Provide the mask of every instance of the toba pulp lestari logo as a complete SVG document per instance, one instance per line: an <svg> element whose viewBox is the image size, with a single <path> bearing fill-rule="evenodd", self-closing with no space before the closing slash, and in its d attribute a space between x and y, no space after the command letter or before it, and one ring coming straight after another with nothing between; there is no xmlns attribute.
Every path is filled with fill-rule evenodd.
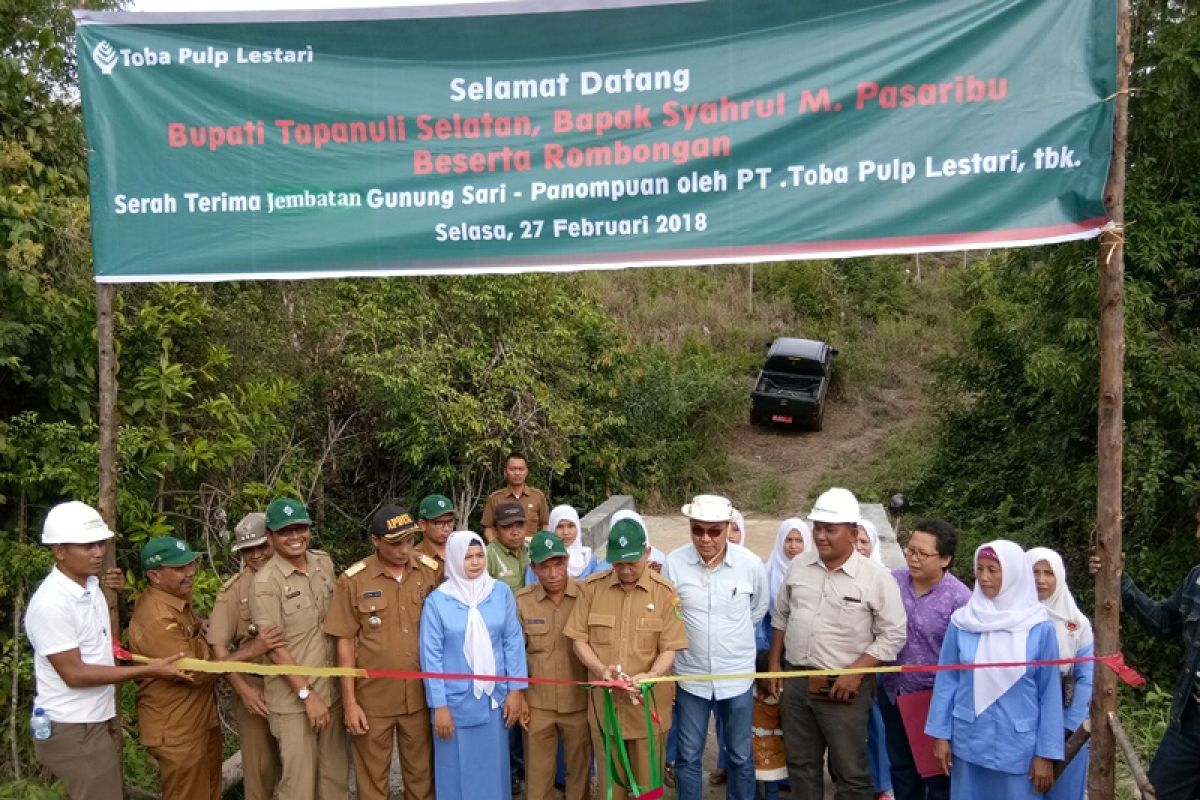
<svg viewBox="0 0 1200 800"><path fill-rule="evenodd" d="M110 75L118 63L118 55L116 51L110 43L106 41L101 41L92 51L92 59L104 75Z"/></svg>
<svg viewBox="0 0 1200 800"><path fill-rule="evenodd" d="M181 46L174 50L148 46L115 48L108 40L100 40L91 51L92 60L104 75L111 75L117 66L133 68L154 67L206 67L219 69L227 65L242 65L253 67L268 65L280 65L284 66L310 64L314 63L314 52L311 44L304 44L297 48L239 46L235 48L224 48L213 45L195 46Z"/></svg>

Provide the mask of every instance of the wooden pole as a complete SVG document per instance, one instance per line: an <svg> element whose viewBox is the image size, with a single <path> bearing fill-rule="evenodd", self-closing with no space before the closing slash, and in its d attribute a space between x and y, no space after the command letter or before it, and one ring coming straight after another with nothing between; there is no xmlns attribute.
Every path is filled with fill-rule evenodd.
<svg viewBox="0 0 1200 800"><path fill-rule="evenodd" d="M1115 225L1101 235L1098 254L1100 317L1100 370L1098 411L1096 548L1102 565L1096 576L1095 654L1110 655L1120 651L1120 570L1122 546L1123 382L1125 342L1124 325L1124 229L1125 165L1128 135L1128 102L1129 76L1133 58L1130 42L1130 0L1117 0L1117 90L1115 100L1112 157L1105 192L1105 205ZM1117 677L1111 669L1096 669L1091 704L1092 743L1087 795L1093 800L1114 800L1116 744L1109 720L1117 715Z"/></svg>
<svg viewBox="0 0 1200 800"><path fill-rule="evenodd" d="M99 495L98 510L110 529L117 531L117 362L115 348L114 304L116 293L116 285L97 283L96 289L97 336L98 342L99 422ZM114 633L118 629L117 596L115 592L105 589ZM115 540L110 539L106 551L104 569L116 566Z"/></svg>
<svg viewBox="0 0 1200 800"><path fill-rule="evenodd" d="M1054 770L1055 780L1059 778L1090 739L1090 721L1085 721L1085 723L1079 726L1066 741L1063 760L1055 763Z"/></svg>
<svg viewBox="0 0 1200 800"><path fill-rule="evenodd" d="M1115 713L1110 713L1108 718L1113 730L1116 741L1120 745L1121 751L1133 777L1139 792L1143 800L1156 800L1156 792L1149 780L1136 750Z"/></svg>

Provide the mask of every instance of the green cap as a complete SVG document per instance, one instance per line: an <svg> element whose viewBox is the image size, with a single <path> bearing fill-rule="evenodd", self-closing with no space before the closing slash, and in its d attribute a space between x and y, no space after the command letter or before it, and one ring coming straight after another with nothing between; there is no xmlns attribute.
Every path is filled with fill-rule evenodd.
<svg viewBox="0 0 1200 800"><path fill-rule="evenodd" d="M640 560L645 552L647 545L647 536L644 527L634 519L622 519L612 526L609 533L606 555L606 559L609 563L630 562Z"/></svg>
<svg viewBox="0 0 1200 800"><path fill-rule="evenodd" d="M540 531L533 536L529 544L530 552L530 558L533 563L540 563L553 557L568 557L568 552L564 543L560 537L550 531Z"/></svg>
<svg viewBox="0 0 1200 800"><path fill-rule="evenodd" d="M191 550L184 541L170 536L158 536L150 538L143 546L140 555L141 566L145 570L151 570L166 566L184 566L199 558L199 554Z"/></svg>
<svg viewBox="0 0 1200 800"><path fill-rule="evenodd" d="M287 498L278 498L269 505L266 512L266 529L273 532L292 525L300 524L311 525L312 521L304 504L298 500Z"/></svg>
<svg viewBox="0 0 1200 800"><path fill-rule="evenodd" d="M421 500L418 507L418 519L432 519L455 511L454 503L449 498L439 494L430 494Z"/></svg>

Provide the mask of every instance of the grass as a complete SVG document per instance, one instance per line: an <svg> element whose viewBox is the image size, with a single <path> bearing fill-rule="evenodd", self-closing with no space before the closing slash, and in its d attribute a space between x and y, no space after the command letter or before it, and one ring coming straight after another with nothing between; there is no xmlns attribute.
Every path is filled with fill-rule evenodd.
<svg viewBox="0 0 1200 800"><path fill-rule="evenodd" d="M748 510L773 516L783 510L787 503L787 490L782 480L776 474L769 474L760 477L747 494L748 500Z"/></svg>

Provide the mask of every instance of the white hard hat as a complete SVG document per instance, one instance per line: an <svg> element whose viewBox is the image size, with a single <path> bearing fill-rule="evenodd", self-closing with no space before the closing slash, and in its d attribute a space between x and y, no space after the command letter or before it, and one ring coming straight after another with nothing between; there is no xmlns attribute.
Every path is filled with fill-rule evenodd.
<svg viewBox="0 0 1200 800"><path fill-rule="evenodd" d="M42 529L42 543L47 545L64 544L88 544L113 538L114 534L108 527L96 509L80 501L68 501L54 506L47 515Z"/></svg>
<svg viewBox="0 0 1200 800"><path fill-rule="evenodd" d="M698 495L693 498L692 502L683 506L680 511L686 518L706 522L725 522L733 520L736 512L731 503L727 498L715 495Z"/></svg>
<svg viewBox="0 0 1200 800"><path fill-rule="evenodd" d="M819 496L810 513L808 518L810 522L843 523L858 524L861 518L859 503L853 494L847 489L835 487L828 490Z"/></svg>

